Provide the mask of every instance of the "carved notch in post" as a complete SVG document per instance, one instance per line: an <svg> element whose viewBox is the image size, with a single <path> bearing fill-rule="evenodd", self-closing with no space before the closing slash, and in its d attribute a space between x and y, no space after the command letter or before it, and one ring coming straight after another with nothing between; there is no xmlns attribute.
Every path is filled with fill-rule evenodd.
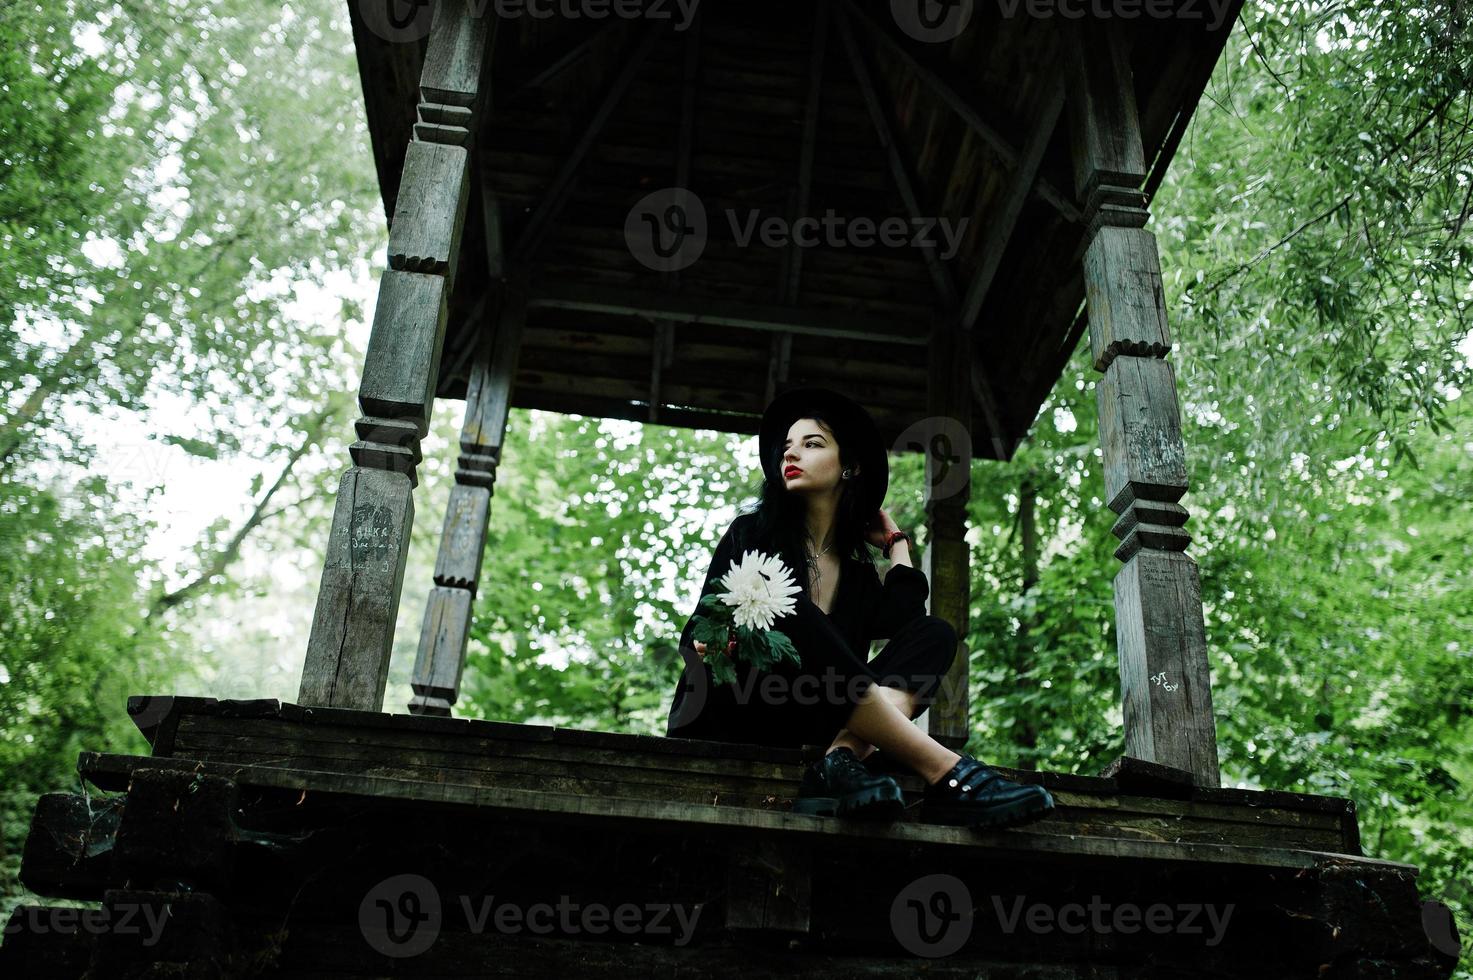
<svg viewBox="0 0 1473 980"><path fill-rule="evenodd" d="M1183 528L1189 513L1178 503L1188 486L1174 371L1164 358L1171 350L1156 240L1144 227L1149 217L1140 188L1146 174L1126 38L1118 24L1093 23L1074 31L1069 84L1070 117L1076 188L1089 230L1083 265L1094 367L1105 375L1096 387L1108 506L1119 516L1112 531L1123 541L1114 555L1126 564L1113 580L1127 755L1187 771L1199 786L1221 785L1198 569L1185 552L1191 537Z"/></svg>
<svg viewBox="0 0 1473 980"><path fill-rule="evenodd" d="M435 585L428 598L411 684L415 693L408 706L410 713L449 716L457 695L464 667L469 628L485 549L491 499L504 439L526 308L522 289L510 283L501 286L499 307L477 353L469 381L459 457L434 572Z"/></svg>
<svg viewBox="0 0 1473 980"><path fill-rule="evenodd" d="M971 425L971 335L948 318L933 331L929 367L929 412L934 423L925 434L927 543L921 567L930 583L929 611L952 625L958 636L957 653L933 701L922 716L928 734L949 748L959 749L969 738L969 659L966 643L969 628L970 568L967 540L967 505L970 497Z"/></svg>
<svg viewBox="0 0 1473 980"><path fill-rule="evenodd" d="M298 703L381 711L413 515L412 490L437 382L446 324L446 307L453 283L468 195L468 149L482 99L494 19L476 15L467 0L440 0L436 7L420 84L419 121L407 150L391 227L387 269L383 274L359 392L358 441L349 449L353 462L340 483L298 699Z"/></svg>

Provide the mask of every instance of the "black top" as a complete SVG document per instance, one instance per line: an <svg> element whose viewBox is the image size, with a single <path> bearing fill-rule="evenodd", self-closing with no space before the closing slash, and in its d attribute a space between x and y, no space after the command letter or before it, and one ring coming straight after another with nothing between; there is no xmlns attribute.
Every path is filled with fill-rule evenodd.
<svg viewBox="0 0 1473 980"><path fill-rule="evenodd" d="M903 625L927 613L928 583L925 573L906 565L892 565L882 581L874 565L846 555L840 559L840 577L831 612L826 614L804 592L794 597L800 606L808 605L831 622L860 663L868 661L872 640L889 638ZM748 549L774 551L753 540L756 515L742 514L734 520L718 543L701 589L701 597L721 590L720 580ZM681 633L680 646L688 672L699 660L693 651L694 610ZM683 674L671 708L671 720L679 715L682 697L690 680ZM784 619L778 619L773 628L784 629ZM701 669L709 674L710 668L701 663ZM797 646L800 656L804 655L801 644Z"/></svg>

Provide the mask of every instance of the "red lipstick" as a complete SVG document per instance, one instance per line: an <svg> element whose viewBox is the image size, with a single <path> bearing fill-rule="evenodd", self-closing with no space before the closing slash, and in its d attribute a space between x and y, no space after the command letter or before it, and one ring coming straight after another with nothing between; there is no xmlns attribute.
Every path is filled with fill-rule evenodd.
<svg viewBox="0 0 1473 980"><path fill-rule="evenodd" d="M790 465L784 469L783 473L784 477L790 477L794 475L801 474L803 471L798 467Z"/></svg>

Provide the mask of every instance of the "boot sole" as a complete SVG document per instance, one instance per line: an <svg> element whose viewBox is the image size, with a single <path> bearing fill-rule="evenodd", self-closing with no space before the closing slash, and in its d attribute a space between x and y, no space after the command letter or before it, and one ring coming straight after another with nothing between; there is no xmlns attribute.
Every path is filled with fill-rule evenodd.
<svg viewBox="0 0 1473 980"><path fill-rule="evenodd" d="M1041 795L1035 794L1028 798L1003 806L983 810L976 805L927 802L922 805L923 814L936 819L937 823L960 823L975 827L1001 828L1018 826L1038 821L1055 810L1055 800L1045 789Z"/></svg>
<svg viewBox="0 0 1473 980"><path fill-rule="evenodd" d="M800 797L794 800L792 812L813 815L875 819L894 818L904 810L903 796L896 786L879 786L840 797Z"/></svg>

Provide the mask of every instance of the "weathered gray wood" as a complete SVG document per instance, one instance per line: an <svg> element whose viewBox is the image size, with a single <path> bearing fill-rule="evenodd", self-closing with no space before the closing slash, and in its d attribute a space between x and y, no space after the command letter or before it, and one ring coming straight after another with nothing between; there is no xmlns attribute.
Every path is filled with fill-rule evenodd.
<svg viewBox="0 0 1473 980"><path fill-rule="evenodd" d="M1143 549L1130 559L1115 577L1115 602L1127 754L1192 772L1204 786L1221 785L1199 580L1195 562L1184 554Z"/></svg>
<svg viewBox="0 0 1473 980"><path fill-rule="evenodd" d="M440 549L437 556L434 577L437 586L447 586L467 591L473 598L476 591L487 531L491 491L489 487L457 483L451 490Z"/></svg>
<svg viewBox="0 0 1473 980"><path fill-rule="evenodd" d="M1265 867L1312 868L1328 862L1371 869L1412 870L1410 865L1335 852L1277 846L1255 846L1183 841L1161 834L1136 839L1036 832L1039 825L995 831L932 823L871 823L772 810L610 797L594 798L505 787L435 782L186 759L164 759L83 752L78 760L78 772L97 785L118 786L137 767L168 768L227 776L242 787L266 787L484 807L510 814L524 814L542 821L588 827L610 819L656 832L749 831L778 834L805 843L862 839L877 852L900 850L913 853L917 845L953 849L959 854L1021 854L1040 859L1057 856L1183 861ZM1018 774L1024 780L1037 774Z"/></svg>
<svg viewBox="0 0 1473 980"><path fill-rule="evenodd" d="M423 458L419 441L421 436L420 423L413 419L395 419L369 415L359 418L355 423L355 431L359 438L349 448L350 456L355 464L364 468L385 470L403 474L409 477L412 486L417 486L417 466Z"/></svg>
<svg viewBox="0 0 1473 980"><path fill-rule="evenodd" d="M1143 228L1100 227L1085 253L1084 272L1094 368L1103 372L1117 356L1123 354L1145 357L1165 357L1172 349L1165 311L1165 299L1155 237Z"/></svg>
<svg viewBox="0 0 1473 980"><path fill-rule="evenodd" d="M436 10L426 49L425 61L420 80L421 101L470 108L483 96L487 87L484 81L499 20L494 14L494 9L473 0L436 0Z"/></svg>
<svg viewBox="0 0 1473 980"><path fill-rule="evenodd" d="M464 655L471 622L474 593L469 589L436 585L428 596L411 685L415 695L409 706L412 712L448 715L457 696L464 664ZM480 488L478 492L489 498L489 491ZM484 542L484 526L477 542ZM484 518L485 507L483 503L479 508ZM456 491L473 489L456 486Z"/></svg>
<svg viewBox="0 0 1473 980"><path fill-rule="evenodd" d="M1124 27L1112 19L1103 23L1080 24L1069 33L1074 52L1067 65L1071 107L1070 129L1075 161L1075 189L1077 197L1088 205L1101 184L1137 189L1146 172L1129 52Z"/></svg>
<svg viewBox="0 0 1473 980"><path fill-rule="evenodd" d="M388 262L391 269L439 275L446 278L448 295L452 288L470 187L469 152L465 147L416 140L410 143L406 156L402 182L388 243Z"/></svg>
<svg viewBox="0 0 1473 980"><path fill-rule="evenodd" d="M930 350L929 414L938 434L945 437L961 460L941 459L931 445L927 445L925 503L927 539L922 568L930 585L929 611L952 625L958 636L957 652L933 703L923 714L925 728L932 737L951 748L959 748L970 736L967 641L970 619L970 587L969 550L965 537L967 526L967 503L970 497L970 445L958 446L957 441L970 435L970 386L968 376L972 362L970 333L958 328L938 328ZM956 467L963 468L960 481Z"/></svg>
<svg viewBox="0 0 1473 980"><path fill-rule="evenodd" d="M307 705L330 705L376 711L382 707L413 514L412 485L404 474L354 467L346 472L338 488L333 522L297 702Z"/></svg>
<svg viewBox="0 0 1473 980"><path fill-rule="evenodd" d="M388 269L383 273L360 386L359 402L366 415L415 421L422 438L427 430L443 344L446 319L447 284L444 276Z"/></svg>
<svg viewBox="0 0 1473 980"><path fill-rule="evenodd" d="M1107 506L1121 514L1133 500L1178 501L1188 487L1185 452L1181 431L1174 372L1169 362L1160 359L1126 356L1113 359L1096 388Z"/></svg>
<svg viewBox="0 0 1473 980"><path fill-rule="evenodd" d="M1123 541L1114 554L1120 561L1126 561L1143 547L1167 551L1184 551L1190 545L1191 535L1182 528L1189 516L1188 512L1178 504L1147 500L1134 500L1123 513L1112 528L1112 533Z"/></svg>
<svg viewBox="0 0 1473 980"><path fill-rule="evenodd" d="M447 509L434 574L435 587L428 598L411 685L416 693L408 706L412 713L448 715L458 695L471 619L484 554L491 497L505 433L525 311L524 293L518 286L502 289L496 321L487 325L472 369L455 479Z"/></svg>
<svg viewBox="0 0 1473 980"><path fill-rule="evenodd" d="M1123 29L1112 21L1070 31L1074 53L1068 74L1072 147L1076 188L1083 200L1087 225L1082 262L1094 364L1105 375L1096 387L1106 500L1120 517L1112 531L1123 540L1114 555L1126 563L1114 585L1127 755L1188 771L1201 786L1220 786L1204 626L1196 564L1183 553L1192 539L1183 527L1189 515L1177 502L1189 487L1174 372L1165 358L1171 348L1156 241L1142 226L1148 217L1139 187L1146 173L1130 58Z"/></svg>

